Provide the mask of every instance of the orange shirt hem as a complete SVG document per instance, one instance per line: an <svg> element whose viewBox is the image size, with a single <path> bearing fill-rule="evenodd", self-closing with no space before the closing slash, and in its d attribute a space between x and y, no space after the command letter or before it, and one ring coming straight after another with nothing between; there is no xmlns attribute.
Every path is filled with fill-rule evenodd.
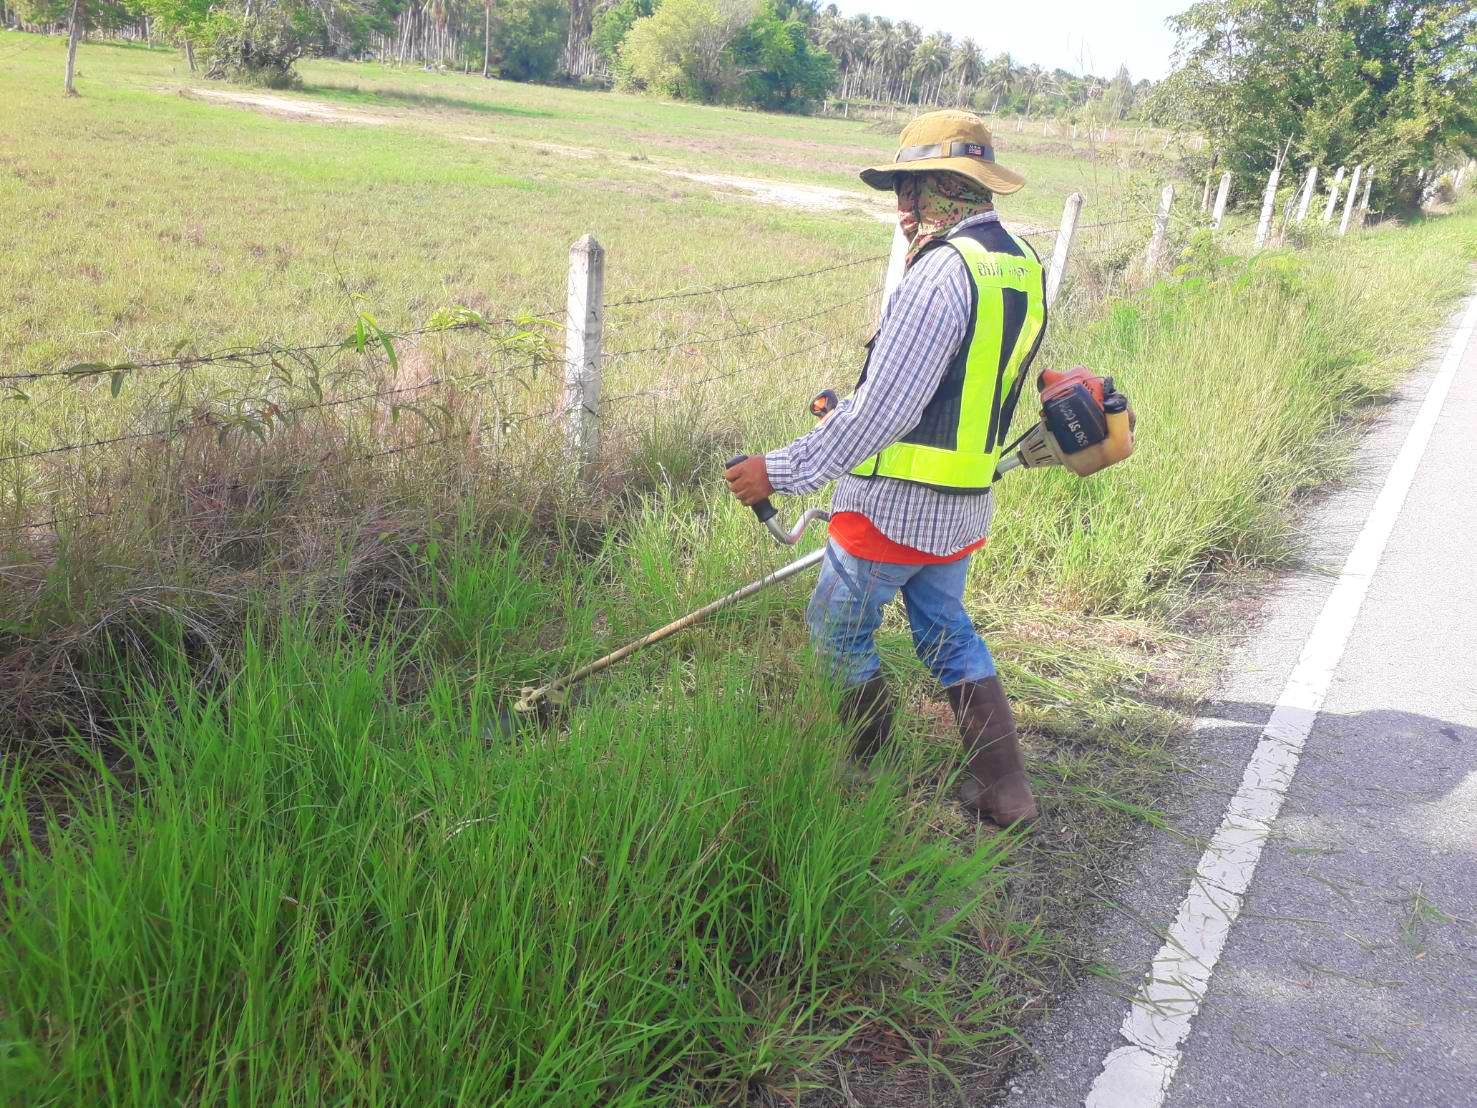
<svg viewBox="0 0 1477 1108"><path fill-rule="evenodd" d="M860 559L895 564L920 565L945 564L957 561L982 548L988 539L983 538L957 552L945 556L935 555L894 541L881 532L865 515L855 512L838 512L830 519L829 536L849 554Z"/></svg>

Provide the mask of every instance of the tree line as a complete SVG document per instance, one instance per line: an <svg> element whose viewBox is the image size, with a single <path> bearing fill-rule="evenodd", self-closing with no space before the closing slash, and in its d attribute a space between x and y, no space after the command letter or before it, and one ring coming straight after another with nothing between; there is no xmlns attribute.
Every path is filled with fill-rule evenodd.
<svg viewBox="0 0 1477 1108"><path fill-rule="evenodd" d="M1109 79L1019 64L1006 52L990 53L973 38L924 31L914 23L864 15L846 16L816 0L0 0L0 24L31 30L62 30L175 43L210 76L274 85L292 84L294 63L306 54L450 69L515 80L592 82L650 91L667 96L782 110L807 110L830 98L894 105L970 107L1002 114L1046 115L1104 122L1131 116L1151 86L1121 70Z"/></svg>
<svg viewBox="0 0 1477 1108"><path fill-rule="evenodd" d="M1153 92L1144 109L1155 122L1199 132L1209 139L1214 168L1231 172L1242 196L1258 196L1272 168L1288 164L1298 168L1364 165L1374 175L1375 193L1384 203L1412 207L1419 203L1423 170L1458 157L1477 157L1477 7L1468 0L1202 0L1169 21L1178 37L1174 71Z"/></svg>
<svg viewBox="0 0 1477 1108"><path fill-rule="evenodd" d="M1007 52L990 52L976 40L866 14L849 16L816 0L0 0L0 25L71 32L65 84L70 92L76 43L87 31L176 43L208 76L275 85L294 83L294 62L306 54L452 69L517 80L609 83L671 97L802 111L830 99L888 105L965 107L998 115L1046 116L1099 124L1132 117L1208 137L1215 164L1238 177L1237 195L1255 195L1273 165L1365 164L1375 171L1376 195L1409 201L1417 194L1419 171L1454 153L1477 157L1477 8L1467 0L1199 0L1169 22L1178 35L1173 72L1162 82L1135 81L1123 67L1111 79L1016 63Z"/></svg>

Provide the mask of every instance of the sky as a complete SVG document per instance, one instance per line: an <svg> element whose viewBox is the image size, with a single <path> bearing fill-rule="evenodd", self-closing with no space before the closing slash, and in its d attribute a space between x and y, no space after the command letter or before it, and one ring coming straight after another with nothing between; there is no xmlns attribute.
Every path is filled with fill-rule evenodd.
<svg viewBox="0 0 1477 1108"><path fill-rule="evenodd" d="M926 31L947 31L957 38L973 37L990 57L1007 51L1016 62L1112 76L1121 63L1126 63L1133 78L1159 79L1167 75L1174 37L1165 25L1165 18L1188 8L1193 0L1142 0L1136 3L1107 3L1097 0L1017 0L1013 3L982 3L977 0L835 0L844 15L866 14L913 22Z"/></svg>

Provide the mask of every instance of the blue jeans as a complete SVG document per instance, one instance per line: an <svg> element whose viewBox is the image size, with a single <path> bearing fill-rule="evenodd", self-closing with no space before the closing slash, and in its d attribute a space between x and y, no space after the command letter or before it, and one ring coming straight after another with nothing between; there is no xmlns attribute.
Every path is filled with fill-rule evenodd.
<svg viewBox="0 0 1477 1108"><path fill-rule="evenodd" d="M901 590L917 654L945 689L966 681L982 681L994 675L996 668L988 648L975 629L962 603L969 558L937 565L906 565L857 559L832 541L828 543L817 586L807 609L807 622L817 654L831 666L833 676L845 687L860 684L878 673L881 663L873 641L886 604Z"/></svg>

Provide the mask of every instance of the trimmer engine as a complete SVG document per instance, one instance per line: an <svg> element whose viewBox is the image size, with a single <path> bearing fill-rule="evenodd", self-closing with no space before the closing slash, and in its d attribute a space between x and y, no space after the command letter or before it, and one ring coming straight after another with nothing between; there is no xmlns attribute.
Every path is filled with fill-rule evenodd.
<svg viewBox="0 0 1477 1108"><path fill-rule="evenodd" d="M1133 415L1126 396L1115 389L1112 377L1098 377L1082 366L1065 372L1043 371L1040 382L1041 420L1011 446L997 467L997 477L1011 469L1062 465L1079 476L1087 476L1131 456L1133 449Z"/></svg>

